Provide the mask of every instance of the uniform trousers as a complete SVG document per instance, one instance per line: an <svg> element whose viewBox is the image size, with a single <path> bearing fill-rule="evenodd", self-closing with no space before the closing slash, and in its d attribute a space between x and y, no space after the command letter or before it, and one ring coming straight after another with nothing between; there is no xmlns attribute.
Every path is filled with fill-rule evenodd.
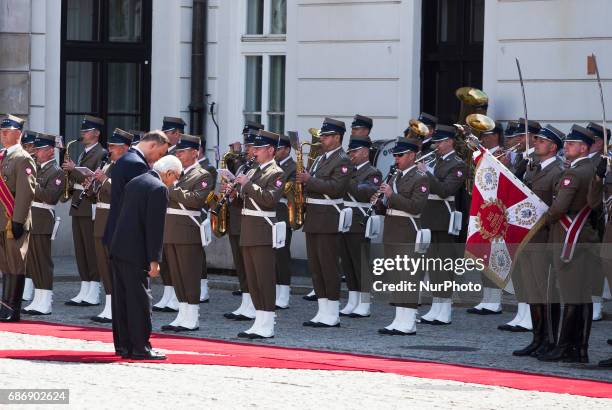
<svg viewBox="0 0 612 410"><path fill-rule="evenodd" d="M73 239L77 266L81 280L88 282L93 281L98 282L100 279L96 263L96 255L94 241L94 222L90 216L73 216L72 221Z"/></svg>
<svg viewBox="0 0 612 410"><path fill-rule="evenodd" d="M26 271L26 262L30 233L26 232L17 240L7 238L7 232L3 230L0 234L0 271L6 273L17 275L25 275Z"/></svg>
<svg viewBox="0 0 612 410"><path fill-rule="evenodd" d="M164 249L167 264L177 298L181 302L185 302L189 304L199 304L200 300L200 280L201 276L203 252L201 244L164 244Z"/></svg>
<svg viewBox="0 0 612 410"><path fill-rule="evenodd" d="M290 250L292 235L292 231L287 221L286 235L285 246L282 248L274 250L276 261L276 284L289 286L291 283L291 272L290 265L291 257Z"/></svg>
<svg viewBox="0 0 612 410"><path fill-rule="evenodd" d="M339 301L341 280L338 261L340 246L340 234L336 233L327 233L323 234L317 233L306 233L306 244L309 270L311 273L315 292L318 298L325 298L332 301Z"/></svg>
<svg viewBox="0 0 612 410"><path fill-rule="evenodd" d="M160 264L160 276L162 280L163 285L166 286L173 286L171 275L169 269L167 262L167 256L164 249L163 253L162 260Z"/></svg>
<svg viewBox="0 0 612 410"><path fill-rule="evenodd" d="M29 241L27 262L26 265L26 271L32 279L36 289L53 290L53 274L54 264L51 255L51 234L45 234L40 235L36 234L32 234Z"/></svg>
<svg viewBox="0 0 612 410"><path fill-rule="evenodd" d="M274 250L271 245L266 245L262 246L246 246L242 247L242 252L248 285L249 292L256 310L266 311L270 312L275 310L275 297L276 299L275 284L276 280L275 273L275 265Z"/></svg>
<svg viewBox="0 0 612 410"><path fill-rule="evenodd" d="M97 265L100 278L103 284L106 295L111 295L112 291L112 276L110 272L110 265L108 252L107 248L103 243L101 236L100 238L96 237L94 240L95 249L96 253Z"/></svg>
<svg viewBox="0 0 612 410"><path fill-rule="evenodd" d="M240 235L234 235L230 234L229 239L232 253L237 276L239 281L240 290L245 293L249 293L249 287L245 272L244 257L243 259L242 249L240 245Z"/></svg>
<svg viewBox="0 0 612 410"><path fill-rule="evenodd" d="M369 248L370 240L364 236L364 233L343 233L341 236L341 261L342 271L346 277L346 283L349 291L369 292L369 281L362 280L370 277L362 271L362 259L369 260Z"/></svg>
<svg viewBox="0 0 612 410"><path fill-rule="evenodd" d="M422 272L410 272L403 270L397 270L384 271L382 278L383 283L388 284L393 284L408 283L406 290L400 291L394 291L389 295L390 305L397 307L416 309L418 308L419 292L420 292L419 283L422 276ZM414 243L405 244L397 243L384 243L384 254L386 259L394 260L398 255L402 260L406 254L410 258L415 258L414 247ZM381 278L377 278L379 281Z"/></svg>
<svg viewBox="0 0 612 410"><path fill-rule="evenodd" d="M439 258L443 260L447 258L454 258L458 257L457 252L457 246L455 236L453 236L444 231L431 231L431 243L428 250L428 258ZM435 268L429 271L429 275L431 283L436 285L440 285L447 281L451 281L455 280L455 276L454 272L449 272L443 269L437 269L439 264L433 264ZM435 287L436 290L432 292L433 296L439 298L448 299L452 297L452 288L438 290Z"/></svg>

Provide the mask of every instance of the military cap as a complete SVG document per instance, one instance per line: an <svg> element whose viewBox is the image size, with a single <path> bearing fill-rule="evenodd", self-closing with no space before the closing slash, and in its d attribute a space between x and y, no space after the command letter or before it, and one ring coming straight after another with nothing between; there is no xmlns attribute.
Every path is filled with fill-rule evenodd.
<svg viewBox="0 0 612 410"><path fill-rule="evenodd" d="M351 128L367 128L371 130L373 126L373 121L371 118L357 114L356 114L351 125Z"/></svg>
<svg viewBox="0 0 612 410"><path fill-rule="evenodd" d="M253 145L256 147L262 147L271 146L275 148L278 147L279 139L280 138L279 134L274 133L263 130L260 130L258 134L254 139Z"/></svg>
<svg viewBox="0 0 612 410"><path fill-rule="evenodd" d="M449 139L455 139L457 136L457 130L455 127L446 125L438 124L436 127L431 139L432 142L437 142Z"/></svg>
<svg viewBox="0 0 612 410"><path fill-rule="evenodd" d="M58 139L56 135L40 133L37 133L35 140L33 141L34 145L35 148L38 149L48 147L56 147L56 143Z"/></svg>
<svg viewBox="0 0 612 410"><path fill-rule="evenodd" d="M16 116L9 114L7 114L5 118L4 117L0 123L0 129L12 129L23 130L23 125L24 127L25 120Z"/></svg>
<svg viewBox="0 0 612 410"><path fill-rule="evenodd" d="M105 123L103 119L98 117L90 116L85 116L81 124L81 131L90 131L96 129L100 131L101 131L104 126Z"/></svg>
<svg viewBox="0 0 612 410"><path fill-rule="evenodd" d="M29 144L34 143L34 141L39 133L34 131L28 130L23 133L21 140L21 144Z"/></svg>
<svg viewBox="0 0 612 410"><path fill-rule="evenodd" d="M144 131L136 130L130 130L127 132L133 136L132 144L130 145L135 145L139 143L140 141L140 140L145 133Z"/></svg>
<svg viewBox="0 0 612 410"><path fill-rule="evenodd" d="M349 142L348 150L346 151L351 151L356 150L362 148L371 148L372 144L372 142L369 136L361 136L351 135Z"/></svg>
<svg viewBox="0 0 612 410"><path fill-rule="evenodd" d="M541 138L549 140L557 145L558 149L562 148L564 142L565 134L561 131L549 124L547 124L546 127L541 128L539 132L536 134L536 138Z"/></svg>
<svg viewBox="0 0 612 410"><path fill-rule="evenodd" d="M291 144L289 136L282 134L281 134L279 139L279 143L278 146L281 147L291 147Z"/></svg>
<svg viewBox="0 0 612 410"><path fill-rule="evenodd" d="M417 139L402 137L398 137L395 145L392 149L392 154L396 155L397 154L403 154L410 151L417 153L420 149L420 141Z"/></svg>
<svg viewBox="0 0 612 410"><path fill-rule="evenodd" d="M162 131L166 132L167 131L172 131L177 130L182 133L184 130L186 124L184 120L182 118L165 116L163 119L162 127Z"/></svg>
<svg viewBox="0 0 612 410"><path fill-rule="evenodd" d="M594 135L595 138L599 138L602 139L604 138L603 126L600 124L592 122L590 122L587 126L586 128L591 131ZM610 138L611 134L610 128L606 128L607 137Z"/></svg>
<svg viewBox="0 0 612 410"><path fill-rule="evenodd" d="M259 130L263 130L265 128L264 125L253 121L247 121L244 126L243 129L242 133L245 134L253 133L256 136Z"/></svg>
<svg viewBox="0 0 612 410"><path fill-rule="evenodd" d="M516 135L516 131L518 127L518 123L519 122L511 120L513 121L508 121L504 134L507 137L512 137Z"/></svg>
<svg viewBox="0 0 612 410"><path fill-rule="evenodd" d="M529 119L527 126L528 132L533 134L537 134L541 128L542 128L540 123L536 121L530 120ZM515 131L515 135L519 135L524 134L525 130L525 119L521 117L518 121L518 126L516 130Z"/></svg>
<svg viewBox="0 0 612 410"><path fill-rule="evenodd" d="M594 143L595 137L593 132L585 128L578 125L574 124L571 129L570 133L566 136L565 141L567 142L571 141L575 141L582 142L590 146Z"/></svg>
<svg viewBox="0 0 612 410"><path fill-rule="evenodd" d="M320 136L338 134L342 136L346 133L346 127L344 122L333 119L326 117L324 121L320 130Z"/></svg>
<svg viewBox="0 0 612 410"><path fill-rule="evenodd" d="M438 122L438 118L430 114L423 112L419 116L418 120L422 122L426 125L429 126L434 127L436 126Z"/></svg>
<svg viewBox="0 0 612 410"><path fill-rule="evenodd" d="M189 135L185 134L181 134L178 142L175 149L177 151L181 150L192 149L199 150L201 145L201 138L198 136Z"/></svg>
<svg viewBox="0 0 612 410"><path fill-rule="evenodd" d="M134 137L133 135L119 128L116 128L113 133L108 140L108 144L115 145L126 145L130 146L132 144Z"/></svg>

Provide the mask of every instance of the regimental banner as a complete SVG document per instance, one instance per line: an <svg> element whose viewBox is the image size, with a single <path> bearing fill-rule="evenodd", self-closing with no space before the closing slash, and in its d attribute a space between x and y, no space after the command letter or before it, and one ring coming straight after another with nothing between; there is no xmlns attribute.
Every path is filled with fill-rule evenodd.
<svg viewBox="0 0 612 410"><path fill-rule="evenodd" d="M485 261L486 268L484 274L502 289L507 285L519 253L544 222L542 217L548 209L547 205L486 149L482 148L476 159L476 166L465 253L466 258L481 259Z"/></svg>

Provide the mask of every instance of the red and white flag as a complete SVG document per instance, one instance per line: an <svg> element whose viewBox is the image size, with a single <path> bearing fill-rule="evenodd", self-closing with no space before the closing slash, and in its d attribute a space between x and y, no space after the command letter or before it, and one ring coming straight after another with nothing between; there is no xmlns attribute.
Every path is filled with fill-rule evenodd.
<svg viewBox="0 0 612 410"><path fill-rule="evenodd" d="M510 274L519 253L544 221L542 217L548 209L547 205L486 149L481 148L480 154L476 159L476 165L465 252L467 258L482 259L486 268L484 273L500 287L505 287L510 279Z"/></svg>

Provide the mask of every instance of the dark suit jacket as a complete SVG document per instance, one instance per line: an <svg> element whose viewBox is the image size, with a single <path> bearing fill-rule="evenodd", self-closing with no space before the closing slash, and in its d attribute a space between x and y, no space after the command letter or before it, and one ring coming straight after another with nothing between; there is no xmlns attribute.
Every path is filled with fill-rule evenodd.
<svg viewBox="0 0 612 410"><path fill-rule="evenodd" d="M114 165L111 174L111 197L109 214L103 238L103 244L110 246L115 230L120 211L125 187L132 179L149 171L149 167L143 155L135 149L130 149L127 153L120 158Z"/></svg>
<svg viewBox="0 0 612 410"><path fill-rule="evenodd" d="M110 248L110 256L131 263L136 266L148 269L150 262L162 260L163 238L166 211L168 204L168 189L161 181L158 175L154 170L132 179L125 187L124 195L115 231Z"/></svg>

